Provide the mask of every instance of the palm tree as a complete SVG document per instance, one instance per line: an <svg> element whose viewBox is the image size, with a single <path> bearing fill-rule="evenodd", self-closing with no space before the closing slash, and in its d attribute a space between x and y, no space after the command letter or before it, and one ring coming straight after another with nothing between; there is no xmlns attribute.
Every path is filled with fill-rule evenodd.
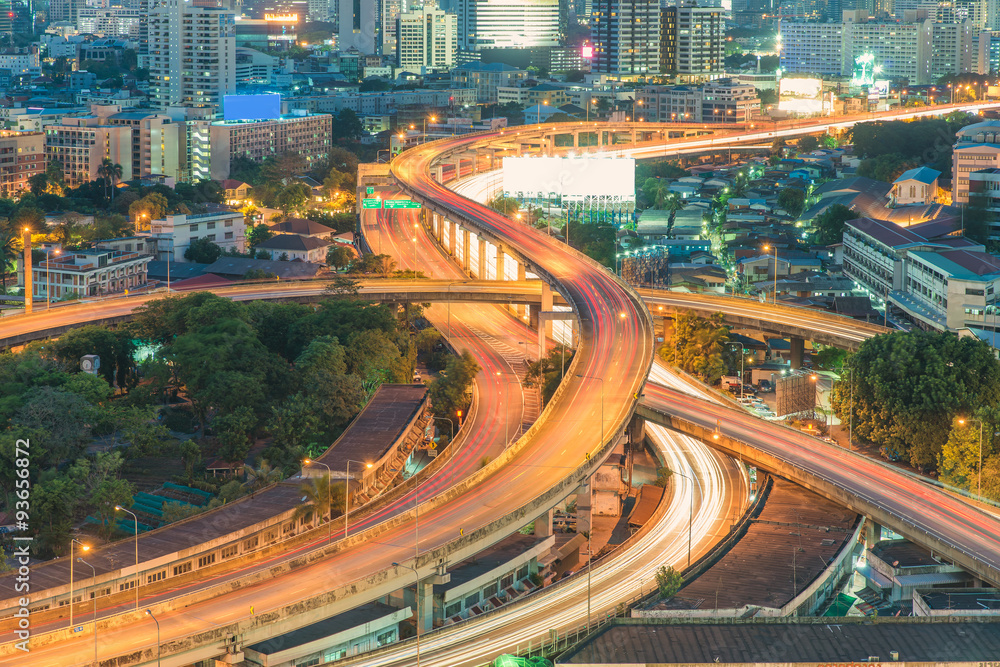
<svg viewBox="0 0 1000 667"><path fill-rule="evenodd" d="M329 474L325 474L321 477L311 477L308 482L301 485L300 489L305 499L305 503L296 507L293 518L294 520L313 513L317 516L331 518L343 515L344 501L344 482L338 482L331 485L329 479ZM333 510L332 515L330 509L332 504Z"/></svg>
<svg viewBox="0 0 1000 667"><path fill-rule="evenodd" d="M123 169L121 164L115 163L111 166L110 175L112 181L111 198L112 205L114 200L114 194L116 189L116 185L121 179L123 175Z"/></svg>
<svg viewBox="0 0 1000 667"><path fill-rule="evenodd" d="M257 468L245 464L243 470L245 476L245 480L243 486L247 487L252 491L268 486L279 481L283 478L283 471L279 468L273 468L268 461L261 459Z"/></svg>
<svg viewBox="0 0 1000 667"><path fill-rule="evenodd" d="M108 198L108 183L111 177L111 170L113 167L113 162L108 158L104 158L100 166L98 167L97 172L98 176L102 178L103 181L105 198Z"/></svg>
<svg viewBox="0 0 1000 667"><path fill-rule="evenodd" d="M13 267L15 261L20 253L21 245L21 239L15 230L9 226L0 227L0 282L3 288L3 293L6 293L6 276L9 269Z"/></svg>

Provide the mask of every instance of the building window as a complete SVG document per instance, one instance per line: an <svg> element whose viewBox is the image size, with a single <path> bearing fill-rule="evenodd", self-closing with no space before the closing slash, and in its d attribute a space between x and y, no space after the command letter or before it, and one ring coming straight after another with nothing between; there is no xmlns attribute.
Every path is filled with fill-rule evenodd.
<svg viewBox="0 0 1000 667"><path fill-rule="evenodd" d="M147 576L147 584L151 584L161 580L165 579L166 575L166 570L160 571Z"/></svg>
<svg viewBox="0 0 1000 667"><path fill-rule="evenodd" d="M225 548L221 550L221 559L229 558L237 554L238 550L238 545L234 544Z"/></svg>
<svg viewBox="0 0 1000 667"><path fill-rule="evenodd" d="M259 540L259 536L255 536L244 541L243 546L244 552L250 551L254 549L258 546Z"/></svg>
<svg viewBox="0 0 1000 667"><path fill-rule="evenodd" d="M215 555L216 554L212 553L199 558L198 561L198 567L201 568L213 564L215 561Z"/></svg>
<svg viewBox="0 0 1000 667"><path fill-rule="evenodd" d="M479 602L479 593L478 591L465 598L465 608L468 609L475 605Z"/></svg>
<svg viewBox="0 0 1000 667"><path fill-rule="evenodd" d="M173 576L177 576L192 571L192 563L189 561L173 568Z"/></svg>

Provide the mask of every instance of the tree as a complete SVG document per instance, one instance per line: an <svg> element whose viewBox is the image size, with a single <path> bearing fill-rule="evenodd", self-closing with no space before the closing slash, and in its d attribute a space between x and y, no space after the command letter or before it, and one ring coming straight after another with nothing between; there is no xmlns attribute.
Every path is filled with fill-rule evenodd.
<svg viewBox="0 0 1000 667"><path fill-rule="evenodd" d="M36 196L43 194L46 190L49 182L47 176L44 172L42 173L35 174L28 178L29 191Z"/></svg>
<svg viewBox="0 0 1000 667"><path fill-rule="evenodd" d="M841 204L834 204L817 216L813 222L813 243L820 245L829 245L842 242L845 223L858 217L851 209Z"/></svg>
<svg viewBox="0 0 1000 667"><path fill-rule="evenodd" d="M115 513L115 506L131 507L133 503L133 497L136 491L132 484L126 480L117 477L105 479L96 487L90 498L90 502L93 506L99 518L102 532L107 539L114 531Z"/></svg>
<svg viewBox="0 0 1000 667"><path fill-rule="evenodd" d="M151 192L129 206L129 216L137 220L143 218L148 221L163 219L169 209L169 202L165 196L157 192Z"/></svg>
<svg viewBox="0 0 1000 667"><path fill-rule="evenodd" d="M68 365L77 367L84 355L97 355L100 359L99 375L106 381L107 385L128 389L136 382L134 360L136 345L129 332L122 330L113 330L100 326L90 325L69 330L53 343L50 348L55 356Z"/></svg>
<svg viewBox="0 0 1000 667"><path fill-rule="evenodd" d="M305 499L304 503L297 505L293 514L293 519L314 515L320 517L322 524L342 515L345 504L345 486L342 481L331 485L329 473L325 473L320 477L312 477L300 486L300 491Z"/></svg>
<svg viewBox="0 0 1000 667"><path fill-rule="evenodd" d="M304 183L293 183L283 188L277 195L277 204L287 216L293 211L300 210L310 199L312 195L312 189Z"/></svg>
<svg viewBox="0 0 1000 667"><path fill-rule="evenodd" d="M321 420L316 401L308 397L300 395L295 395L278 405L271 407L272 413L265 427L274 439L285 448L294 448L306 445L321 429Z"/></svg>
<svg viewBox="0 0 1000 667"><path fill-rule="evenodd" d="M342 245L337 244L329 247L326 258L327 264L337 271L348 266L354 257L354 253L348 248Z"/></svg>
<svg viewBox="0 0 1000 667"><path fill-rule="evenodd" d="M819 139L812 135L806 135L798 140L797 145L797 149L799 153L808 153L816 150L819 146Z"/></svg>
<svg viewBox="0 0 1000 667"><path fill-rule="evenodd" d="M362 122L356 113L349 109L341 109L333 118L331 135L335 142L342 143L346 141L356 141L364 134L364 128Z"/></svg>
<svg viewBox="0 0 1000 667"><path fill-rule="evenodd" d="M956 417L953 421L948 438L937 457L937 463L940 474L940 481L962 489L975 491L976 487L979 459L980 429L971 426L967 420Z"/></svg>
<svg viewBox="0 0 1000 667"><path fill-rule="evenodd" d="M539 362L529 363L524 379L526 386L540 387L542 391L542 404L547 404L551 399L563 378L566 366L571 362L575 351L563 346L550 351L548 355Z"/></svg>
<svg viewBox="0 0 1000 667"><path fill-rule="evenodd" d="M855 435L880 447L885 456L908 459L915 467L933 468L948 438L956 415L971 415L982 409L995 407L1000 399L1000 364L987 344L974 338L958 338L954 333L913 331L873 337L865 341L857 353L848 358L847 367L841 374L853 378L853 411L849 383L837 383L833 393L833 407L842 422L853 421Z"/></svg>
<svg viewBox="0 0 1000 667"><path fill-rule="evenodd" d="M285 187L294 182L297 175L303 173L307 167L306 159L299 153L295 151L285 151L275 156L266 158L261 168L260 176L264 183L270 182Z"/></svg>
<svg viewBox="0 0 1000 667"><path fill-rule="evenodd" d="M705 319L687 311L677 313L674 319L674 329L670 340L666 340L659 352L660 357L688 372L701 376L707 383L712 384L718 381L726 371L726 365L724 359L725 344L728 340L729 331L722 323L722 313L716 313Z"/></svg>
<svg viewBox="0 0 1000 667"><path fill-rule="evenodd" d="M216 416L213 421L213 430L220 445L220 455L227 461L234 462L241 461L246 458L252 444L252 435L258 423L253 411L249 406L241 405L229 412L224 412Z"/></svg>
<svg viewBox="0 0 1000 667"><path fill-rule="evenodd" d="M80 395L47 386L42 386L34 389L19 411L14 421L16 425L31 429L40 429L46 432L45 443L45 451L52 463L75 458L81 454L90 436L93 412L93 407Z"/></svg>
<svg viewBox="0 0 1000 667"><path fill-rule="evenodd" d="M429 391L432 412L438 416L454 418L458 410L463 410L468 406L469 401L466 395L474 380L476 375L481 369L469 352L465 351L459 356L450 359L442 376L436 379L431 383Z"/></svg>
<svg viewBox="0 0 1000 667"><path fill-rule="evenodd" d="M345 358L347 372L358 377L361 381L365 391L365 402L369 399L383 382L402 383L407 382L412 376L412 360L402 355L400 349L384 331L368 330L355 333L348 339Z"/></svg>
<svg viewBox="0 0 1000 667"><path fill-rule="evenodd" d="M683 578L681 574L675 571L673 567L660 566L655 575L659 594L661 598L668 599L674 596L680 589L683 585Z"/></svg>
<svg viewBox="0 0 1000 667"><path fill-rule="evenodd" d="M260 460L256 468L249 465L244 465L243 469L244 477L244 486L252 491L255 491L283 480L281 469L273 468L267 460Z"/></svg>
<svg viewBox="0 0 1000 667"><path fill-rule="evenodd" d="M332 280L328 283L324 289L324 294L330 295L334 298L352 298L357 296L359 289L359 283L355 280L343 275L335 275Z"/></svg>
<svg viewBox="0 0 1000 667"><path fill-rule="evenodd" d="M261 224L246 226L246 240L248 248L252 249L274 236L274 232L265 224Z"/></svg>
<svg viewBox="0 0 1000 667"><path fill-rule="evenodd" d="M919 162L898 153L880 155L863 160L858 166L857 175L888 183L895 181L900 175L906 171L920 166Z"/></svg>
<svg viewBox="0 0 1000 667"><path fill-rule="evenodd" d="M123 174L123 169L121 165L113 162L110 158L104 158L97 171L98 175L104 180L105 186L105 192L107 197L107 187L110 182L111 188L111 200L113 203L116 184L121 178Z"/></svg>
<svg viewBox="0 0 1000 667"><path fill-rule="evenodd" d="M518 200L514 198L504 196L501 192L494 196L494 197L487 201L486 205L501 214L510 217L514 217L520 209L520 204Z"/></svg>
<svg viewBox="0 0 1000 667"><path fill-rule="evenodd" d="M806 200L806 196L805 192L797 188L785 188L780 191L778 198L778 205L792 216L797 218L804 210Z"/></svg>
<svg viewBox="0 0 1000 667"><path fill-rule="evenodd" d="M21 252L22 239L15 229L8 225L0 226L0 284L4 293L6 293L6 280L8 272L14 268L17 259Z"/></svg>
<svg viewBox="0 0 1000 667"><path fill-rule="evenodd" d="M295 360L296 379L294 384L302 389L294 398L310 405L315 414L332 426L344 425L351 419L366 399L362 378L357 375L348 373L345 348L332 336L319 336L313 340ZM358 363L358 368L363 372L376 372L371 370L376 362Z"/></svg>
<svg viewBox="0 0 1000 667"><path fill-rule="evenodd" d="M207 238L203 237L192 241L184 253L184 258L189 261L200 264L210 264L218 260L222 253L222 248Z"/></svg>
<svg viewBox="0 0 1000 667"><path fill-rule="evenodd" d="M202 461L202 451L200 446L195 439L187 439L180 443L179 452L184 465L188 484L189 485L193 482L194 468Z"/></svg>

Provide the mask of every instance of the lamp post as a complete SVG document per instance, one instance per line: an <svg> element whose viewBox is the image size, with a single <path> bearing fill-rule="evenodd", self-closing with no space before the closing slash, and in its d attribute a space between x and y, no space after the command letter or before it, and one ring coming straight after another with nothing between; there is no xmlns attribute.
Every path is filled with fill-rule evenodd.
<svg viewBox="0 0 1000 667"><path fill-rule="evenodd" d="M433 417L433 420L443 420L448 421L451 427L451 438L449 441L449 445L453 441L454 437L454 422L450 418L440 417Z"/></svg>
<svg viewBox="0 0 1000 667"><path fill-rule="evenodd" d="M744 358L746 354L746 350L745 346L741 343L730 343L730 346L734 348L738 345L741 350L741 364L740 387L740 397L743 398L745 397L744 386Z"/></svg>
<svg viewBox="0 0 1000 667"><path fill-rule="evenodd" d="M314 463L324 466L328 472L327 483L328 481L328 541L332 543L332 472L327 464L307 458L302 462L307 466ZM345 526L345 538L346 536L346 524Z"/></svg>
<svg viewBox="0 0 1000 667"><path fill-rule="evenodd" d="M676 474L689 480L692 484L692 490L691 490L689 507L688 556L687 563L689 569L691 565L692 539L693 509L694 489L695 481L692 477L676 471L672 471Z"/></svg>
<svg viewBox="0 0 1000 667"><path fill-rule="evenodd" d="M774 252L774 287L773 302L776 306L777 290L777 277L778 273L777 254L777 248L776 244L773 248ZM772 248L768 245L764 245L762 249L766 252Z"/></svg>
<svg viewBox="0 0 1000 667"><path fill-rule="evenodd" d="M984 422L978 418L959 418L959 423L963 425L968 421L978 421L980 426L979 449L979 459L977 488L978 488L977 494L981 499L981 483L982 461L982 450L983 438Z"/></svg>
<svg viewBox="0 0 1000 667"><path fill-rule="evenodd" d="M94 647L94 664L97 665L97 655L98 651L97 638L97 596L95 592L93 595L93 603ZM76 560L90 567L92 571L92 578L96 580L96 571L93 566L82 558L78 557Z"/></svg>
<svg viewBox="0 0 1000 667"><path fill-rule="evenodd" d="M404 565L397 562L391 563L395 567L402 567L413 571L416 579L415 588L416 630L416 665L419 667L420 663L420 627L421 623L420 610L420 577L415 567Z"/></svg>
<svg viewBox="0 0 1000 667"><path fill-rule="evenodd" d="M349 507L349 485L351 478L349 468L351 462L357 463L366 466L369 470L372 466L372 464L355 460L347 459L346 462L346 468L347 478L345 481L345 487L344 491L345 499L345 540L348 535Z"/></svg>
<svg viewBox="0 0 1000 667"><path fill-rule="evenodd" d="M50 272L51 254L59 255L60 249L48 249L46 252L46 310L50 309L51 305L51 285Z"/></svg>
<svg viewBox="0 0 1000 667"><path fill-rule="evenodd" d="M79 544L84 552L89 551L89 545L85 545L75 538L71 538L70 583L69 608L70 614L70 624L69 626L72 630L73 624L73 605L74 583L74 573L73 562L74 564L73 544Z"/></svg>
<svg viewBox="0 0 1000 667"><path fill-rule="evenodd" d="M116 505L114 509L117 511L123 511L131 515L134 521L135 537L135 574L136 580L135 585L136 593L135 591L136 611L139 607L139 577L138 554L138 521L136 516L134 513L120 505Z"/></svg>
<svg viewBox="0 0 1000 667"><path fill-rule="evenodd" d="M158 620L150 609L146 609L145 613L153 619L156 624L157 632L157 663L158 667L159 667L160 663L160 628Z"/></svg>

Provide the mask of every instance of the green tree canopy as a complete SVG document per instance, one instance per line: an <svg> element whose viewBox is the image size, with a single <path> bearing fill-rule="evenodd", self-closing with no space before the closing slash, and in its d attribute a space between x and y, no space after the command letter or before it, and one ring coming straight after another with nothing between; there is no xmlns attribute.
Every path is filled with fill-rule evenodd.
<svg viewBox="0 0 1000 667"><path fill-rule="evenodd" d="M855 219L859 216L851 209L841 204L835 204L825 210L813 220L813 242L818 245L829 245L842 242L844 226L847 221Z"/></svg>
<svg viewBox="0 0 1000 667"><path fill-rule="evenodd" d="M678 366L687 372L697 374L710 384L717 382L726 373L725 346L730 332L722 323L722 313L717 313L707 318L702 318L689 311L677 313L674 319L674 329L670 338L665 341L658 354L667 362Z"/></svg>

